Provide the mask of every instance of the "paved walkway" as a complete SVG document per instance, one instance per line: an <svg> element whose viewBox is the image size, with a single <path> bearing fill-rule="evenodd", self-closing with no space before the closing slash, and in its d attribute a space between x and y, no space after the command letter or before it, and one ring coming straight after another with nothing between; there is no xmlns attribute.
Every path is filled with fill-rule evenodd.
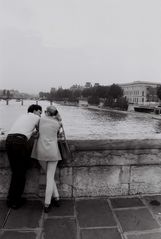
<svg viewBox="0 0 161 239"><path fill-rule="evenodd" d="M0 239L161 239L161 206L151 206L150 201L154 199L161 202L161 195L155 196L135 197L105 198L89 199L63 200L60 208L53 208L48 214L44 214L43 209L43 203L39 200L28 200L25 206L17 210L7 209L5 201L0 200Z"/></svg>

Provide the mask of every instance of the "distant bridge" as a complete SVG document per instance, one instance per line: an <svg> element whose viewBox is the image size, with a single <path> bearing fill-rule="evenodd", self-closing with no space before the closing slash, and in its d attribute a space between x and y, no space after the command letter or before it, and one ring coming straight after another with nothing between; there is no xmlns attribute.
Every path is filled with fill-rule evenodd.
<svg viewBox="0 0 161 239"><path fill-rule="evenodd" d="M27 100L25 99L32 100L39 100L39 99L31 97L30 98L18 97L19 96L15 97L17 96L9 97L0 95L0 100L14 100L12 99L19 100Z"/></svg>

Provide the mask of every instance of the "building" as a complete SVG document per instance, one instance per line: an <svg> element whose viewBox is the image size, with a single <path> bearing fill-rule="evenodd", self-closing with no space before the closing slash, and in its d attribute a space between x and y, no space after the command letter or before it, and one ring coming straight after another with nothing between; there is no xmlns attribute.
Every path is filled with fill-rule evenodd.
<svg viewBox="0 0 161 239"><path fill-rule="evenodd" d="M120 84L120 87L123 89L124 95L128 101L129 103L138 104L145 104L149 102L158 102L159 100L157 96L157 87L161 85L160 83L147 82L141 81L135 81L135 82L124 84Z"/></svg>
<svg viewBox="0 0 161 239"><path fill-rule="evenodd" d="M70 89L71 90L73 91L78 90L83 90L83 86L82 86L75 84L71 86Z"/></svg>
<svg viewBox="0 0 161 239"><path fill-rule="evenodd" d="M95 87L97 87L101 85L99 83L95 83L94 86Z"/></svg>
<svg viewBox="0 0 161 239"><path fill-rule="evenodd" d="M91 88L92 86L91 82L86 82L85 87L86 88Z"/></svg>

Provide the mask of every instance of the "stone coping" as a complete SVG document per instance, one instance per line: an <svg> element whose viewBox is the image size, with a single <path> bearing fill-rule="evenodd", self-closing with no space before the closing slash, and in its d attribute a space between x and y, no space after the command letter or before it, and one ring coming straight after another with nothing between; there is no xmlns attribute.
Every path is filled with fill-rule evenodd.
<svg viewBox="0 0 161 239"><path fill-rule="evenodd" d="M71 151L73 152L80 151L95 151L114 150L137 150L146 149L161 149L161 139L102 139L94 140L88 139L90 140L67 140ZM5 141L6 137L5 136L1 136L0 139L0 151L4 151L5 149Z"/></svg>

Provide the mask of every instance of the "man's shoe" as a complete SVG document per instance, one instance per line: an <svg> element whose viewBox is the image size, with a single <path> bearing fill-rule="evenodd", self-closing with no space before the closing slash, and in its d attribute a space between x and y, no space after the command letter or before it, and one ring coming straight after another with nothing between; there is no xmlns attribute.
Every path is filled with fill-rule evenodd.
<svg viewBox="0 0 161 239"><path fill-rule="evenodd" d="M20 205L16 203L12 203L10 207L10 208L15 209L21 208L20 207Z"/></svg>
<svg viewBox="0 0 161 239"><path fill-rule="evenodd" d="M11 200L7 199L6 203L9 208L10 208L12 204L13 204Z"/></svg>
<svg viewBox="0 0 161 239"><path fill-rule="evenodd" d="M14 209L16 209L20 206L18 204L12 201L7 199L7 205L8 207Z"/></svg>
<svg viewBox="0 0 161 239"><path fill-rule="evenodd" d="M10 208L15 209L17 209L21 207L26 203L26 199L25 198L21 198L21 199L15 202L13 202L10 204Z"/></svg>

